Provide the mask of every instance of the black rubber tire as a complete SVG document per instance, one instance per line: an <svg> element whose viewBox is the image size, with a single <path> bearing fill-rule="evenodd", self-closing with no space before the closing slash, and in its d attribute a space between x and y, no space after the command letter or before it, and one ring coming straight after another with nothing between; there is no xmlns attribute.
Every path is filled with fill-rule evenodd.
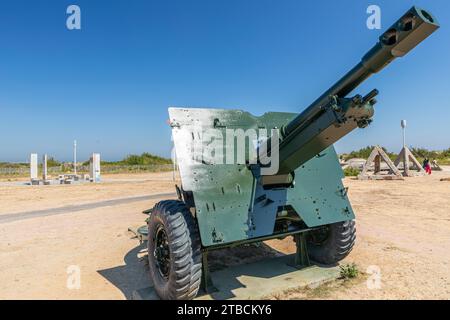
<svg viewBox="0 0 450 320"><path fill-rule="evenodd" d="M200 286L202 269L201 248L201 244L197 225L190 211L182 201L172 200L160 201L155 205L150 215L148 223L148 255L150 271L150 275L153 282L154 288L159 297L164 300L189 300L195 298L198 292ZM155 255L155 242L156 232L163 227L167 237L167 241L170 252L170 269L167 279L160 273Z"/></svg>
<svg viewBox="0 0 450 320"><path fill-rule="evenodd" d="M312 231L307 237L307 245L309 257L316 262L327 265L335 265L350 253L355 243L356 237L355 221L352 220L326 225L322 231L327 236L319 243L313 240L314 233L321 232L319 231Z"/></svg>

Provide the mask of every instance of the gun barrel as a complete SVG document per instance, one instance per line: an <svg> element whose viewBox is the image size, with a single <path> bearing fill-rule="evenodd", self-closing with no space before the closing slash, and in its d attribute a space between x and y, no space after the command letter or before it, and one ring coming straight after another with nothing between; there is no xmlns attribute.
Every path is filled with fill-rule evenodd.
<svg viewBox="0 0 450 320"><path fill-rule="evenodd" d="M307 123L311 119L319 112L321 107L326 104L330 96L344 97L352 91L364 81L373 74L378 72L398 57L402 57L410 51L435 31L439 26L438 22L432 14L425 10L414 6L383 34L380 37L378 42L362 59L357 65L323 94L292 121L283 128L283 136L287 136L300 126Z"/></svg>
<svg viewBox="0 0 450 320"><path fill-rule="evenodd" d="M279 157L279 175L286 175L293 171L349 133L357 127L363 128L370 124L374 111L373 107L376 102L377 89L372 91L364 97L357 95L351 98L346 96L373 74L378 72L394 60L405 55L440 27L431 13L417 7L412 7L393 25L381 36L373 48L366 53L358 64L295 118L281 129L281 138L278 145ZM271 150L267 143L264 148Z"/></svg>

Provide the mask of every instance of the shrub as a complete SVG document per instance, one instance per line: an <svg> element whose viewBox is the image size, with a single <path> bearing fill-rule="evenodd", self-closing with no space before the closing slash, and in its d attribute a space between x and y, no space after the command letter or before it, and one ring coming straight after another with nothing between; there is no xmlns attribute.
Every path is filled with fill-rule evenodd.
<svg viewBox="0 0 450 320"><path fill-rule="evenodd" d="M347 167L342 171L344 171L344 175L347 177L354 177L359 175L360 171L358 169L351 167Z"/></svg>
<svg viewBox="0 0 450 320"><path fill-rule="evenodd" d="M129 155L124 159L120 162L120 164L129 165L151 165L166 164L170 164L173 162L169 159L153 155L149 153L144 153L140 155Z"/></svg>
<svg viewBox="0 0 450 320"><path fill-rule="evenodd" d="M351 153L343 155L343 159L347 161L348 160L354 158L360 158L367 159L370 155L374 148L374 146L367 146L356 151L352 151ZM387 154L391 160L392 160L396 158L396 154L389 152L386 148L382 147L382 148Z"/></svg>
<svg viewBox="0 0 450 320"><path fill-rule="evenodd" d="M359 274L359 270L356 264L354 263L350 264L348 264L341 266L340 267L340 274L341 278L345 279L349 279L356 278Z"/></svg>

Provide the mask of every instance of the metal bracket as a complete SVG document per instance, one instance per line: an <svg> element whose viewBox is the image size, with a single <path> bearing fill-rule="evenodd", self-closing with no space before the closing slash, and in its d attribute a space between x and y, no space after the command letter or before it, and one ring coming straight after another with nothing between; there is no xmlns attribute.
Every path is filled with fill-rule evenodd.
<svg viewBox="0 0 450 320"><path fill-rule="evenodd" d="M180 187L176 184L175 186L178 200L182 201L183 200L182 193Z"/></svg>
<svg viewBox="0 0 450 320"><path fill-rule="evenodd" d="M202 252L202 275L200 289L207 294L214 293L212 292L217 292L218 290L213 284L212 279L210 275L207 257L208 253L209 252L206 251Z"/></svg>
<svg viewBox="0 0 450 320"><path fill-rule="evenodd" d="M142 213L147 215L151 215L153 208L152 208L142 211Z"/></svg>
<svg viewBox="0 0 450 320"><path fill-rule="evenodd" d="M294 235L294 239L296 244L296 252L294 258L294 262L288 265L298 269L302 269L310 266L311 265L308 254L306 240L305 233L302 233Z"/></svg>
<svg viewBox="0 0 450 320"><path fill-rule="evenodd" d="M145 225L138 228L128 228L128 231L134 234L137 239L139 240L140 244L141 244L148 240L148 229L147 225Z"/></svg>

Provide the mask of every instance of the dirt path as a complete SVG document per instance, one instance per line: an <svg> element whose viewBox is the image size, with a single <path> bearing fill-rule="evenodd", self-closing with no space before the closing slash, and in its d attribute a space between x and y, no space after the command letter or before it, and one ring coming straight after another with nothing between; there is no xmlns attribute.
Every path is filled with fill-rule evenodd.
<svg viewBox="0 0 450 320"><path fill-rule="evenodd" d="M118 205L136 202L158 199L172 198L176 196L176 193L159 193L155 194L133 197L117 198L115 199L93 202L77 205L72 205L61 207L47 209L22 212L11 214L6 214L0 215L0 224L10 222L17 221L39 217L50 216L54 215L74 213L75 212L104 207L116 206Z"/></svg>
<svg viewBox="0 0 450 320"><path fill-rule="evenodd" d="M136 197L136 201L89 207L70 213L34 217L24 220L11 221L0 224L0 299L20 298L59 299L129 299L133 290L148 286L149 281L144 260L140 259L143 249L127 230L129 226L141 226L146 218L141 211L151 207L158 199L138 198L149 194L174 192L170 173L136 176L132 182L125 176L100 185L28 187L0 187L0 216L105 201L119 198ZM358 240L356 247L345 263L356 262L362 271L381 270L381 288L368 289L365 281L356 282L351 285L330 290L324 297L332 299L357 299L450 298L450 182L439 182L440 177L450 177L450 172L402 181L359 181L346 179L345 184L350 187L349 195L357 216ZM289 238L282 241L269 241L270 246L287 253L295 248ZM305 298L304 292L291 292L281 298ZM80 288L73 279L80 270Z"/></svg>
<svg viewBox="0 0 450 320"><path fill-rule="evenodd" d="M98 184L88 184L36 186L35 187L14 185L10 186L0 186L0 215L29 211L40 210L71 205L78 205L86 203L101 201L130 196L130 197L143 196L154 193L161 193L174 192L172 174L166 173L131 174L129 176L121 174L106 176L101 176L105 182Z"/></svg>

